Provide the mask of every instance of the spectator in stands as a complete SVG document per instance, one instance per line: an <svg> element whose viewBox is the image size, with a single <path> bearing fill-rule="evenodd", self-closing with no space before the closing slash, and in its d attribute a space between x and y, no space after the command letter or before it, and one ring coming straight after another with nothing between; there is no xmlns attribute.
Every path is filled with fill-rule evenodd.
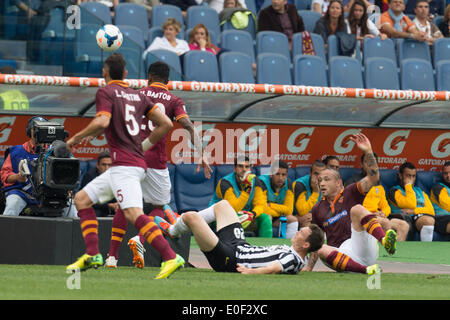
<svg viewBox="0 0 450 320"><path fill-rule="evenodd" d="M20 9L18 16L18 24L27 24L29 23L31 18L36 15L39 8L41 4L41 0L29 0L31 1L23 0L13 0L12 3L19 9Z"/></svg>
<svg viewBox="0 0 450 320"><path fill-rule="evenodd" d="M435 221L434 217L435 214L433 206L427 194L417 186L413 186L416 180L416 168L411 162L405 162L400 166L398 175L400 184L391 188L389 192L388 199L391 205L392 213L392 217L401 218L407 221L410 226L410 230L414 230L414 228L419 232L421 241L432 241Z"/></svg>
<svg viewBox="0 0 450 320"><path fill-rule="evenodd" d="M426 40L431 47L435 40L439 38L443 38L442 34L438 27L432 22L428 21L429 13L429 4L428 0L416 0L415 12L416 16L413 22L418 30L426 34Z"/></svg>
<svg viewBox="0 0 450 320"><path fill-rule="evenodd" d="M422 42L426 40L426 34L418 30L414 24L409 18L408 16L403 13L405 9L405 5L404 0L389 0L389 9L381 15L380 20L380 31L386 34L391 38L398 38L413 39Z"/></svg>
<svg viewBox="0 0 450 320"><path fill-rule="evenodd" d="M109 152L104 152L99 154L97 161L96 167L92 169L85 173L81 182L80 189L84 188L86 185L96 177L100 175L110 168L112 163L112 160ZM104 204L97 204L93 206L96 213L97 217L105 217L110 215L114 215L116 210L119 208L118 202L114 199L109 202Z"/></svg>
<svg viewBox="0 0 450 320"><path fill-rule="evenodd" d="M443 17L443 21L438 26L444 37L449 37L450 35L450 4L446 6L445 12Z"/></svg>
<svg viewBox="0 0 450 320"><path fill-rule="evenodd" d="M311 6L311 10L320 13L322 16L325 15L328 10L329 4L330 6L330 1L328 0L312 0Z"/></svg>
<svg viewBox="0 0 450 320"><path fill-rule="evenodd" d="M328 155L322 160L325 165L327 169L333 169L339 172L340 167L340 163L338 158L337 157L332 155Z"/></svg>
<svg viewBox="0 0 450 320"><path fill-rule="evenodd" d="M316 33L322 36L325 44L327 46L328 37L331 35L336 34L336 32L346 32L347 30L344 17L344 9L342 3L338 0L331 0L327 10L324 16L319 19L316 23L313 33Z"/></svg>
<svg viewBox="0 0 450 320"><path fill-rule="evenodd" d="M143 53L144 60L149 51L161 49L170 51L174 52L179 56L190 50L188 43L184 40L176 38L177 34L181 32L181 24L174 18L168 18L164 23L162 27L164 33L163 37L156 37L147 49Z"/></svg>
<svg viewBox="0 0 450 320"><path fill-rule="evenodd" d="M356 0L350 0L346 4L344 0L344 11L346 12L350 12L350 10L353 5L355 1ZM374 4L373 1L362 0L360 0L364 2L366 9L370 7L370 6Z"/></svg>
<svg viewBox="0 0 450 320"><path fill-rule="evenodd" d="M211 41L209 32L207 28L204 24L197 24L192 30L189 36L189 50L198 50L207 51L217 55L221 49L213 44Z"/></svg>
<svg viewBox="0 0 450 320"><path fill-rule="evenodd" d="M295 33L302 32L305 30L304 24L302 18L300 17L294 4L288 4L286 0L272 0L272 4L259 12L258 19L258 32L263 31L275 31L284 33L288 38L290 47L292 47L292 38Z"/></svg>
<svg viewBox="0 0 450 320"><path fill-rule="evenodd" d="M386 193L384 187L380 184L372 187L366 195L362 204L369 211L376 214L377 219L385 232L390 229L393 229L397 232L397 241L405 241L409 231L409 226L407 222L402 219L389 217L391 213L391 207L390 207L386 197ZM369 168L365 161L365 153L361 157L361 171L353 175L345 181L344 186L346 187L351 184L359 181L367 176ZM376 153L373 153L376 160L378 163L378 157Z"/></svg>
<svg viewBox="0 0 450 320"><path fill-rule="evenodd" d="M114 8L121 2L118 0L81 0L79 1L80 3L85 2L98 2L103 4L109 7L111 11L114 11ZM127 2L135 2L133 1L129 1L127 0Z"/></svg>
<svg viewBox="0 0 450 320"><path fill-rule="evenodd" d="M258 177L263 183L263 192L266 197L267 206L264 212L270 215L273 220L272 224L274 228L273 236L276 237L279 235L278 231L281 226L280 221L280 216L285 216L287 224L286 227L286 238L292 238L298 230L298 219L293 215L294 201L294 195L292 183L288 177L288 164L281 160L277 160L270 166L270 174L263 174Z"/></svg>
<svg viewBox="0 0 450 320"><path fill-rule="evenodd" d="M426 0L429 4L429 14L428 18L431 23L435 17L436 16L440 15L441 17L444 13L445 9L445 0ZM408 15L413 14L415 14L416 2L417 1L411 1L407 0L406 2L405 0L405 8L404 13Z"/></svg>
<svg viewBox="0 0 450 320"><path fill-rule="evenodd" d="M386 34L380 32L374 23L368 18L366 2L363 0L354 0L349 10L348 16L346 20L347 26L347 32L356 35L356 40L362 40L367 37L372 38L379 36L383 40L387 38Z"/></svg>
<svg viewBox="0 0 450 320"><path fill-rule="evenodd" d="M254 213L256 217L256 222L258 233L260 237L272 237L272 221L270 216L264 212L266 205L266 199L263 193L263 186L261 181L253 174L251 174L251 165L248 156L243 157L236 157L233 172L220 179L216 187L214 195L209 204L211 206L221 200L227 200L236 212L246 211L250 211Z"/></svg>
<svg viewBox="0 0 450 320"><path fill-rule="evenodd" d="M48 120L40 116L30 117L27 124L26 131L29 140L21 145L12 146L5 151L5 160L1 169L0 173L6 200L6 205L3 214L6 216L18 216L26 209L35 207L40 203L33 197L33 187L30 181L32 172L31 161L37 159L39 155L35 141L34 134L34 121L46 121ZM77 217L77 212L73 205L63 210L63 216L72 218Z"/></svg>
<svg viewBox="0 0 450 320"><path fill-rule="evenodd" d="M450 234L450 161L446 161L442 168L442 180L440 183L436 183L432 188L430 198L434 208L435 212L435 228L437 232L444 234Z"/></svg>
<svg viewBox="0 0 450 320"><path fill-rule="evenodd" d="M225 8L242 8L246 9L247 7L245 1L246 0L212 0L209 2L209 6L215 10L216 10L219 15Z"/></svg>
<svg viewBox="0 0 450 320"><path fill-rule="evenodd" d="M295 180L293 184L294 196L294 216L297 217L300 228L308 226L310 223L312 218L311 211L312 207L321 200L321 194L319 188L318 181L318 177L321 172L326 168L324 163L319 160L315 160L311 167L310 174L306 175Z"/></svg>
<svg viewBox="0 0 450 320"><path fill-rule="evenodd" d="M208 2L209 1L199 0L164 0L164 4L174 5L175 6L179 7L182 11L182 15L185 20L187 16L187 11L189 7L193 6L200 5L204 2Z"/></svg>

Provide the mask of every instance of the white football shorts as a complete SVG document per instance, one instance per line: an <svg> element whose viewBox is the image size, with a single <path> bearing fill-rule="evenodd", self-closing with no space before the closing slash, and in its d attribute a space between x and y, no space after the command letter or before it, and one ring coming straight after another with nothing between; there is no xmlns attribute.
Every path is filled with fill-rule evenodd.
<svg viewBox="0 0 450 320"><path fill-rule="evenodd" d="M141 183L145 177L145 171L142 167L120 166L114 166L95 178L83 188L91 200L94 204L101 203L106 203L115 197L121 209L125 209L135 207L141 208L143 207Z"/></svg>
<svg viewBox="0 0 450 320"><path fill-rule="evenodd" d="M168 169L157 169L147 168L145 178L141 184L144 201L155 205L162 205L169 204L171 199L171 184L170 177Z"/></svg>
<svg viewBox="0 0 450 320"><path fill-rule="evenodd" d="M347 255L352 259L362 265L367 266L375 264L379 254L379 250L378 243L377 239L365 231L357 232L351 227L351 237L342 243L338 250L338 251Z"/></svg>

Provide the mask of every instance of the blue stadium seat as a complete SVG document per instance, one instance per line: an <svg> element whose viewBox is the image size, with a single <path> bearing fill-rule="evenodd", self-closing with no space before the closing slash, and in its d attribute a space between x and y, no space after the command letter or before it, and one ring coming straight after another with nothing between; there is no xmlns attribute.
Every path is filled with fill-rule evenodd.
<svg viewBox="0 0 450 320"><path fill-rule="evenodd" d="M81 182L83 178L83 177L88 170L89 164L89 162L87 161L80 161L80 185L77 191L81 188Z"/></svg>
<svg viewBox="0 0 450 320"><path fill-rule="evenodd" d="M330 63L330 60L332 57L339 56L338 40L336 36L334 35L330 35L328 38L327 42L328 50L327 55L328 53L328 60Z"/></svg>
<svg viewBox="0 0 450 320"><path fill-rule="evenodd" d="M180 8L176 6L167 4L163 4L161 5L153 6L152 8L151 15L151 19L152 27L161 27L168 18L174 18L179 21L181 25L183 30L184 30L184 20L182 14L182 12Z"/></svg>
<svg viewBox="0 0 450 320"><path fill-rule="evenodd" d="M295 0L295 5L298 11L299 10L310 10L311 6L311 0Z"/></svg>
<svg viewBox="0 0 450 320"><path fill-rule="evenodd" d="M187 9L186 28L189 29L194 28L198 24L202 23L206 26L209 32L214 32L214 34L219 35L220 33L220 25L219 16L216 10L210 7L206 6L199 5L197 6L192 6Z"/></svg>
<svg viewBox="0 0 450 320"><path fill-rule="evenodd" d="M253 15L254 13L256 17L257 15L257 10L255 0L245 0L245 3L248 9L253 12Z"/></svg>
<svg viewBox="0 0 450 320"><path fill-rule="evenodd" d="M400 68L400 77L401 89L406 90L435 91L435 81L432 67L430 62L423 59L412 59L406 59L401 61Z"/></svg>
<svg viewBox="0 0 450 320"><path fill-rule="evenodd" d="M380 169L380 179L381 183L385 190L387 194L392 187L398 184L398 170L394 169Z"/></svg>
<svg viewBox="0 0 450 320"><path fill-rule="evenodd" d="M214 184L215 180L215 168L212 167L213 171L210 180L206 178L202 170L200 172L196 172L197 164L178 164L175 173L175 182L174 187L175 199L177 208L180 212L192 209L195 210L201 210L207 208L210 200L213 195L215 186Z"/></svg>
<svg viewBox="0 0 450 320"><path fill-rule="evenodd" d="M14 67L12 68L17 69L17 64L16 60L4 59L0 59L0 67L9 66Z"/></svg>
<svg viewBox="0 0 450 320"><path fill-rule="evenodd" d="M144 50L146 48L144 35L141 29L134 26L126 25L117 25L117 26L121 31L124 37L124 40L122 45L126 46L127 42L131 41L135 43L141 48Z"/></svg>
<svg viewBox="0 0 450 320"><path fill-rule="evenodd" d="M272 1L270 0L264 0L264 1L261 6L260 9L261 10L271 5L272 3Z"/></svg>
<svg viewBox="0 0 450 320"><path fill-rule="evenodd" d="M164 32L161 27L153 27L149 29L147 39L147 44L148 46L151 45L151 44L156 37L163 37L164 33Z"/></svg>
<svg viewBox="0 0 450 320"><path fill-rule="evenodd" d="M441 172L439 171L417 171L416 176L416 185L429 195L430 195L431 188L432 188L434 184L441 182Z"/></svg>
<svg viewBox="0 0 450 320"><path fill-rule="evenodd" d="M177 209L175 198L174 186L175 182L175 177L176 165L169 163L167 165L169 171L169 175L171 183L171 200L169 204L169 205L175 212L179 211Z"/></svg>
<svg viewBox="0 0 450 320"><path fill-rule="evenodd" d="M365 59L365 88L370 89L376 88L377 89L388 89L399 90L400 86L397 68L395 62L389 58L379 57L373 57L371 58Z"/></svg>
<svg viewBox="0 0 450 320"><path fill-rule="evenodd" d="M250 15L249 14L249 18L247 27L243 28L244 29L239 29L240 31L244 31L249 33L253 40L254 38L255 40L257 29L257 24L255 20L256 18L257 20L257 16L255 14L255 19ZM228 30L238 30L231 24L230 20L227 20L223 25L222 23L221 28L222 32Z"/></svg>
<svg viewBox="0 0 450 320"><path fill-rule="evenodd" d="M326 56L326 52L323 39L320 35L314 33L310 33L311 38L313 43L314 49L316 56L321 57L326 63L327 59ZM293 59L296 55L301 55L303 54L302 49L302 44L303 38L302 33L297 33L293 35L292 44L292 55Z"/></svg>
<svg viewBox="0 0 450 320"><path fill-rule="evenodd" d="M450 38L439 38L441 39L436 39L433 46L433 63L435 67L439 61L446 60L450 60Z"/></svg>
<svg viewBox="0 0 450 320"><path fill-rule="evenodd" d="M81 15L81 23L94 23L98 21L92 21L91 15L93 15L96 19L100 19L102 21L106 24L112 24L112 20L111 11L108 6L103 3L93 1L85 2L80 4L81 10L82 8ZM89 14L85 14L85 10Z"/></svg>
<svg viewBox="0 0 450 320"><path fill-rule="evenodd" d="M169 79L173 81L182 81L182 70L180 58L177 54L171 51L165 50L152 50L147 54L145 64L145 70L148 70L148 67L154 62L160 60L166 63L170 66L170 72Z"/></svg>
<svg viewBox="0 0 450 320"><path fill-rule="evenodd" d="M272 31L263 31L257 33L256 38L256 51L257 55L264 53L276 53L281 54L290 60L291 58L288 39L286 35L280 32Z"/></svg>
<svg viewBox="0 0 450 320"><path fill-rule="evenodd" d="M329 85L332 87L357 88L364 88L363 81L362 71L360 61L354 58L342 56L335 56L330 59L329 64Z"/></svg>
<svg viewBox="0 0 450 320"><path fill-rule="evenodd" d="M294 168L296 173L296 179L298 179L306 175L310 174L311 168L311 166L299 166Z"/></svg>
<svg viewBox="0 0 450 320"><path fill-rule="evenodd" d="M217 59L215 55L210 52L197 50L195 51L189 51L184 55L183 66L184 75L188 81L218 82L219 82L219 71Z"/></svg>
<svg viewBox="0 0 450 320"><path fill-rule="evenodd" d="M345 167L341 167L339 170L343 182L347 181L347 180L355 174L361 171L359 168L353 168Z"/></svg>
<svg viewBox="0 0 450 320"><path fill-rule="evenodd" d="M317 56L305 55L298 55L294 57L293 64L294 85L319 86L328 87L327 73L325 61L321 58Z"/></svg>
<svg viewBox="0 0 450 320"><path fill-rule="evenodd" d="M146 78L146 73L144 69L144 62L142 56L143 49L138 45L132 41L127 41L127 44L124 43L116 52L121 53L126 61L126 68L128 72L126 79L142 79Z"/></svg>
<svg viewBox="0 0 450 320"><path fill-rule="evenodd" d="M217 46L219 46L219 41L220 29L218 34L217 35L214 31L208 30L210 37L210 39L211 43ZM188 42L189 44L189 38L193 28L188 28L184 33L184 40Z"/></svg>
<svg viewBox="0 0 450 320"><path fill-rule="evenodd" d="M141 5L133 3L119 3L115 8L115 12L114 25L129 25L134 26L142 30L145 39L148 37L148 32L149 28L148 17L147 11L145 7Z"/></svg>
<svg viewBox="0 0 450 320"><path fill-rule="evenodd" d="M255 83L252 67L252 63L251 59L248 55L238 52L225 52L220 55L219 60L219 65L221 78L221 82L240 83Z"/></svg>
<svg viewBox="0 0 450 320"><path fill-rule="evenodd" d="M306 9L301 9L297 7L298 11L298 13L302 18L305 28L306 31L313 32L314 29L317 21L318 20L320 19L322 15L320 13Z"/></svg>
<svg viewBox="0 0 450 320"><path fill-rule="evenodd" d="M80 29L76 29L75 42L75 61L77 74L78 76L97 77L101 77L102 73L103 61L107 58L107 53L103 52L98 46L96 40L96 33L101 26L94 24L82 24Z"/></svg>
<svg viewBox="0 0 450 320"><path fill-rule="evenodd" d="M255 173L257 176L264 175L269 175L271 174L270 171L271 166L269 165L262 165L258 166L255 166L254 169L255 169ZM288 171L288 177L292 183L296 178L296 172L295 168L289 168Z"/></svg>
<svg viewBox="0 0 450 320"><path fill-rule="evenodd" d="M373 38L369 38L365 37L363 43L363 58L365 62L368 58L377 57L382 57L390 59L394 62L395 67L397 67L397 58L396 53L395 44L393 40L389 38L382 40L378 37Z"/></svg>
<svg viewBox="0 0 450 320"><path fill-rule="evenodd" d="M248 32L239 30L232 29L230 30L226 30L221 33L221 38L220 42L221 44L221 48L233 51L244 53L250 56L253 63L255 60L255 51L253 43L253 40L251 36Z"/></svg>
<svg viewBox="0 0 450 320"><path fill-rule="evenodd" d="M214 188L216 187L220 179L234 171L234 164L223 164L221 165L216 165L215 168L215 179Z"/></svg>
<svg viewBox="0 0 450 320"><path fill-rule="evenodd" d="M4 16L3 19L3 30L5 39L14 39L16 38L19 25L18 24L19 8L17 8L17 6L13 4L13 0L5 0L1 5L3 6L3 10L4 10L2 14Z"/></svg>
<svg viewBox="0 0 450 320"><path fill-rule="evenodd" d="M397 44L398 62L399 66L403 60L412 58L425 60L431 63L431 59L430 50L429 46L427 42L420 42L415 40L397 39Z"/></svg>
<svg viewBox="0 0 450 320"><path fill-rule="evenodd" d="M277 84L292 85L292 79L290 67L290 62L284 55L271 53L262 53L257 56L257 76L256 83L263 84Z"/></svg>
<svg viewBox="0 0 450 320"><path fill-rule="evenodd" d="M435 68L436 70L436 84L437 88L435 88L439 91L450 91L450 60L445 60L438 62Z"/></svg>

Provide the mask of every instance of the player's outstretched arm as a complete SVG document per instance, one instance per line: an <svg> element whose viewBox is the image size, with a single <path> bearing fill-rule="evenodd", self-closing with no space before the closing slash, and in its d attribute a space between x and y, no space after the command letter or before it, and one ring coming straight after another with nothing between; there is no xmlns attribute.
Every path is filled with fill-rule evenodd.
<svg viewBox="0 0 450 320"><path fill-rule="evenodd" d="M167 135L173 126L172 121L157 107L152 109L152 112L147 116L155 125L155 127L147 138L143 140L142 145L144 153L148 149L159 141Z"/></svg>
<svg viewBox="0 0 450 320"><path fill-rule="evenodd" d="M351 138L356 144L361 151L365 153L364 161L368 168L367 176L361 180L360 183L363 192L367 193L371 188L379 183L380 176L379 175L379 170L376 159L373 153L371 144L369 140L364 134L360 133L355 135Z"/></svg>
<svg viewBox="0 0 450 320"><path fill-rule="evenodd" d="M237 271L243 274L277 274L282 272L282 268L280 263L276 261L272 263L265 267L255 268L247 268L239 264L237 264Z"/></svg>
<svg viewBox="0 0 450 320"><path fill-rule="evenodd" d="M67 141L66 146L69 151L72 151L73 147L80 143L84 138L89 137L94 137L102 133L106 127L107 128L110 122L110 117L105 115L98 115L82 130L76 134L71 138Z"/></svg>

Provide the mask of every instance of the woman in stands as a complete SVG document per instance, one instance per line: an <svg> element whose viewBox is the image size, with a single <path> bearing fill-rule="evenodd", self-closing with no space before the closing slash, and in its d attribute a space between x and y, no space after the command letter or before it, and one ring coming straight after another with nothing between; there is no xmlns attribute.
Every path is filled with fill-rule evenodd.
<svg viewBox="0 0 450 320"><path fill-rule="evenodd" d="M214 45L211 41L209 32L207 28L204 24L197 24L192 30L189 36L189 50L199 50L211 52L215 55L219 54L220 48Z"/></svg>
<svg viewBox="0 0 450 320"><path fill-rule="evenodd" d="M355 0L350 8L349 14L346 20L347 28L347 32L356 35L357 40L362 40L366 37L373 38L379 36L383 40L387 38L387 35L380 32L376 26L368 17L366 3L362 0Z"/></svg>
<svg viewBox="0 0 450 320"><path fill-rule="evenodd" d="M179 56L190 50L188 43L184 40L178 39L176 38L177 34L181 32L181 26L180 22L173 18L168 18L164 23L162 27L164 33L163 37L156 37L147 49L143 53L144 60L149 51L161 49L170 51L174 52Z"/></svg>
<svg viewBox="0 0 450 320"><path fill-rule="evenodd" d="M450 4L446 7L443 20L438 26L445 38L450 36Z"/></svg>
<svg viewBox="0 0 450 320"><path fill-rule="evenodd" d="M346 24L344 17L344 8L342 2L339 0L331 0L327 10L326 14L317 21L313 32L321 35L324 40L324 43L327 44L328 37L338 32L347 32Z"/></svg>

